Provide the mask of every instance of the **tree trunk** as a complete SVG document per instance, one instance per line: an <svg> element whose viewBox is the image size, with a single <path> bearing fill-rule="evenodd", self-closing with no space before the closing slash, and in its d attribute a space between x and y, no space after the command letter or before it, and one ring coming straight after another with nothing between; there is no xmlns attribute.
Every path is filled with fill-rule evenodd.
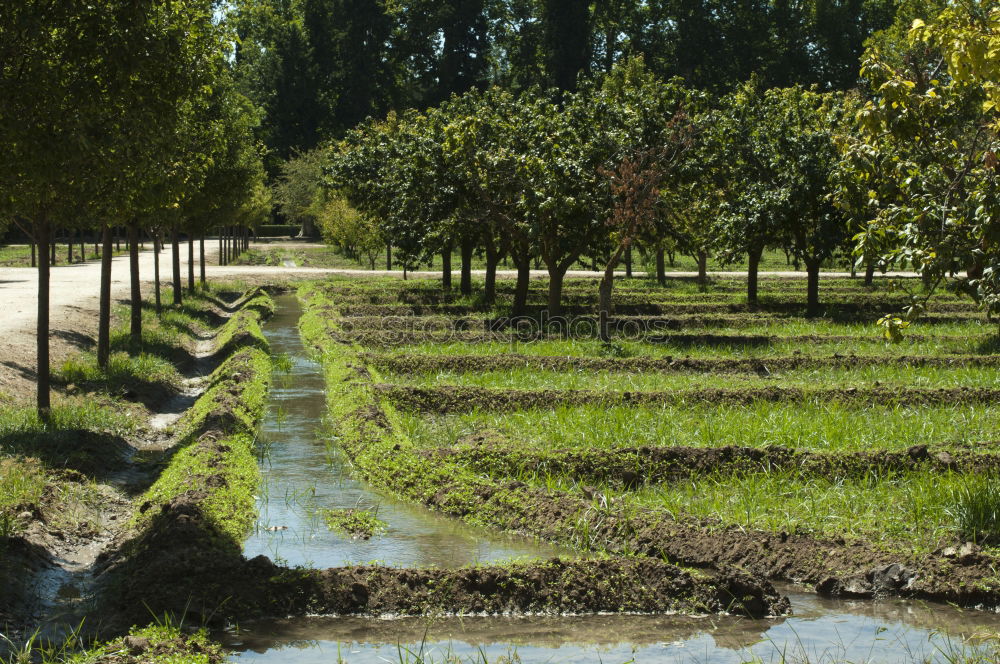
<svg viewBox="0 0 1000 664"><path fill-rule="evenodd" d="M67 231L67 264L73 264L73 234L71 231Z"/></svg>
<svg viewBox="0 0 1000 664"><path fill-rule="evenodd" d="M182 287L182 279L180 267L180 244L178 228L175 225L172 229L172 279L173 301L174 306L180 306L183 300Z"/></svg>
<svg viewBox="0 0 1000 664"><path fill-rule="evenodd" d="M752 247L748 253L747 299L749 305L756 306L758 302L758 277L759 265L763 250L763 248Z"/></svg>
<svg viewBox="0 0 1000 664"><path fill-rule="evenodd" d="M219 246L218 257L219 265L224 267L225 263L224 243L223 236L223 231L220 227L219 232L218 240Z"/></svg>
<svg viewBox="0 0 1000 664"><path fill-rule="evenodd" d="M194 239L193 234L189 232L188 235L188 290L189 294L193 295L195 291L195 268L194 245Z"/></svg>
<svg viewBox="0 0 1000 664"><path fill-rule="evenodd" d="M160 274L160 245L158 233L153 233L153 240L154 262L154 297L156 314L159 316L162 310L161 303Z"/></svg>
<svg viewBox="0 0 1000 664"><path fill-rule="evenodd" d="M100 284L100 294L98 332L98 345L97 349L98 365L103 369L107 368L110 352L110 321L111 297L112 241L112 228L105 224L102 229L101 271Z"/></svg>
<svg viewBox="0 0 1000 664"><path fill-rule="evenodd" d="M475 241L471 238L463 238L461 245L461 266L460 291L462 295L472 295L472 281L471 274L473 253L475 248Z"/></svg>
<svg viewBox="0 0 1000 664"><path fill-rule="evenodd" d="M205 238L203 232L199 238L200 257L199 261L200 271L200 285L204 288L206 284L206 272L205 249Z"/></svg>
<svg viewBox="0 0 1000 664"><path fill-rule="evenodd" d="M46 422L49 420L51 412L50 390L49 323L49 300L50 278L49 270L50 246L50 228L48 218L43 214L39 218L36 236L39 251L38 272L38 292L36 338L37 346L37 378L36 382L37 410L39 418Z"/></svg>
<svg viewBox="0 0 1000 664"><path fill-rule="evenodd" d="M141 348L142 338L142 302L139 269L139 248L138 227L134 222L127 226L128 239L131 295L130 312L130 341L137 353Z"/></svg>
<svg viewBox="0 0 1000 664"><path fill-rule="evenodd" d="M85 244L84 231L81 229L79 232L79 251L81 262L86 262Z"/></svg>
<svg viewBox="0 0 1000 664"><path fill-rule="evenodd" d="M391 243L386 243L386 270L390 272L393 268L392 255L392 247Z"/></svg>
<svg viewBox="0 0 1000 664"><path fill-rule="evenodd" d="M628 255L628 248L619 245L609 256L599 288L599 338L606 343L610 341L609 324L611 313L611 301L614 282L614 272L622 257Z"/></svg>
<svg viewBox="0 0 1000 664"><path fill-rule="evenodd" d="M523 256L519 259L515 257L514 261L517 267L517 277L514 297L512 309L512 315L517 316L526 314L526 304L529 286L530 286L530 273L531 265L529 256Z"/></svg>
<svg viewBox="0 0 1000 664"><path fill-rule="evenodd" d="M820 261L811 259L805 261L807 272L807 313L811 316L815 316L819 314L819 300L818 296L819 286L819 281Z"/></svg>
<svg viewBox="0 0 1000 664"><path fill-rule="evenodd" d="M967 279L982 279L985 269L985 264L978 256L974 256L969 262L966 272Z"/></svg>
<svg viewBox="0 0 1000 664"><path fill-rule="evenodd" d="M57 266L57 237L54 237L55 234L50 230L49 232L54 234L49 240L50 266Z"/></svg>
<svg viewBox="0 0 1000 664"><path fill-rule="evenodd" d="M442 260L442 286L444 290L450 290L452 285L452 272L451 268L452 246L449 244L443 249L441 254Z"/></svg>
<svg viewBox="0 0 1000 664"><path fill-rule="evenodd" d="M495 302L496 292L496 276L498 260L498 253L492 237L487 237L483 239L486 259L486 267L484 293L484 304L491 305Z"/></svg>
<svg viewBox="0 0 1000 664"><path fill-rule="evenodd" d="M626 278L631 279L633 275L632 274L632 249L631 245L625 250L625 258Z"/></svg>
<svg viewBox="0 0 1000 664"><path fill-rule="evenodd" d="M565 274L565 270L560 270L558 267L554 269L549 269L548 304L548 309L549 315L553 317L561 315L561 300L563 283Z"/></svg>
<svg viewBox="0 0 1000 664"><path fill-rule="evenodd" d="M867 261L865 271L864 285L867 287L871 287L873 284L874 275L875 271L875 261Z"/></svg>
<svg viewBox="0 0 1000 664"><path fill-rule="evenodd" d="M37 267L36 250L36 244L34 240L30 241L31 259L31 267L33 268Z"/></svg>
<svg viewBox="0 0 1000 664"><path fill-rule="evenodd" d="M699 284L703 285L707 284L708 279L707 276L707 260L708 256L706 251L700 250L697 254L698 277L697 278Z"/></svg>
<svg viewBox="0 0 1000 664"><path fill-rule="evenodd" d="M656 275L658 283L662 286L666 285L665 254L665 250L661 248L656 251Z"/></svg>
<svg viewBox="0 0 1000 664"><path fill-rule="evenodd" d="M601 341L606 343L610 341L609 325L609 321L611 313L611 300L614 277L614 268L610 267L605 272L599 286L599 337Z"/></svg>

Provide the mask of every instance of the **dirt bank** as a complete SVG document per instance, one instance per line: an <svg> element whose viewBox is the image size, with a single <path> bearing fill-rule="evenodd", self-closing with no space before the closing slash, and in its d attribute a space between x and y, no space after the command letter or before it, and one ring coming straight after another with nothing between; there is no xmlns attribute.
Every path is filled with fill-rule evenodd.
<svg viewBox="0 0 1000 664"><path fill-rule="evenodd" d="M838 403L861 407L877 405L923 406L997 404L1000 400L1000 389L978 388L869 388L803 389L772 386L742 389L710 389L634 392L607 392L587 390L534 390L496 389L467 386L417 387L381 383L373 386L374 391L397 407L405 411L436 414L465 413L477 411L498 412L592 405L611 406L647 406L683 404L746 405L758 402L787 403Z"/></svg>

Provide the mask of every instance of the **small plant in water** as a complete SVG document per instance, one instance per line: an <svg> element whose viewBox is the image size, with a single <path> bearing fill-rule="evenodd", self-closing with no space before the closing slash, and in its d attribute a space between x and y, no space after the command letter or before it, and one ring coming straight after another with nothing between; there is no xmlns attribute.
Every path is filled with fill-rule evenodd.
<svg viewBox="0 0 1000 664"><path fill-rule="evenodd" d="M275 370L282 373L289 374L292 372L293 364L291 356L285 353L280 353L272 356L272 363Z"/></svg>
<svg viewBox="0 0 1000 664"><path fill-rule="evenodd" d="M323 510L322 515L329 529L349 535L354 538L366 540L385 531L387 524L377 517L377 510L374 512L362 509L350 508L346 509L331 509Z"/></svg>

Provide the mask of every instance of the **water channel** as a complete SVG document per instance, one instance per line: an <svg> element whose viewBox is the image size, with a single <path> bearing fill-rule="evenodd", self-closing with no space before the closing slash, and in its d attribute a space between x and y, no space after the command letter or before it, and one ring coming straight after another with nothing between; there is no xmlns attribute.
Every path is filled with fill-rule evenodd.
<svg viewBox="0 0 1000 664"><path fill-rule="evenodd" d="M924 602L889 600L876 602L823 599L795 587L783 587L792 602L793 617L755 620L723 616L613 616L399 619L312 617L244 624L224 635L234 662L248 664L288 662L294 664L443 661L449 656L472 662L496 662L515 653L521 662L704 662L727 664L758 658L763 661L856 662L949 662L957 652L974 653L982 636L1000 632L1000 616ZM247 557L263 554L283 563L321 568L378 562L385 565L451 567L491 561L573 555L570 551L523 537L507 536L479 529L381 494L351 475L351 467L326 432L324 388L321 367L307 355L296 328L301 309L294 295L277 297L277 313L264 327L273 352L288 356L292 369L287 375L277 374L262 435L265 483L258 501L260 524L244 546ZM317 512L323 508L372 508L388 526L386 532L369 540L354 540L328 530Z"/></svg>

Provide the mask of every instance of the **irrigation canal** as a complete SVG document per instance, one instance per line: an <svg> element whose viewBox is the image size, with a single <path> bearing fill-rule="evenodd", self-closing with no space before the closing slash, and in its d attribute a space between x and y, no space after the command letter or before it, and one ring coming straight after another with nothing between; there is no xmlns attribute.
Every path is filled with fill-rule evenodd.
<svg viewBox="0 0 1000 664"><path fill-rule="evenodd" d="M471 618L400 618L312 617L243 624L223 636L235 662L242 664L334 664L341 658L349 664L419 661L440 662L451 656L465 662L500 661L516 652L520 662L740 663L749 659L824 662L842 661L900 663L949 661L957 651L976 649L976 635L1000 632L1000 618L996 614L961 610L945 605L900 600L868 601L828 600L794 587L778 588L792 599L793 617L759 620L721 616L599 616ZM501 535L475 528L417 506L381 495L356 477L324 425L326 411L322 370L301 344L297 325L301 310L294 294L277 297L277 313L264 327L273 351L288 356L292 371L276 376L262 433L262 468L265 479L258 502L259 525L244 545L247 557L263 554L284 564L323 568L376 562L399 567L422 566L450 567L517 558L546 558L574 553L528 538ZM318 513L322 508L371 508L388 526L384 533L369 540L355 540L329 530Z"/></svg>

